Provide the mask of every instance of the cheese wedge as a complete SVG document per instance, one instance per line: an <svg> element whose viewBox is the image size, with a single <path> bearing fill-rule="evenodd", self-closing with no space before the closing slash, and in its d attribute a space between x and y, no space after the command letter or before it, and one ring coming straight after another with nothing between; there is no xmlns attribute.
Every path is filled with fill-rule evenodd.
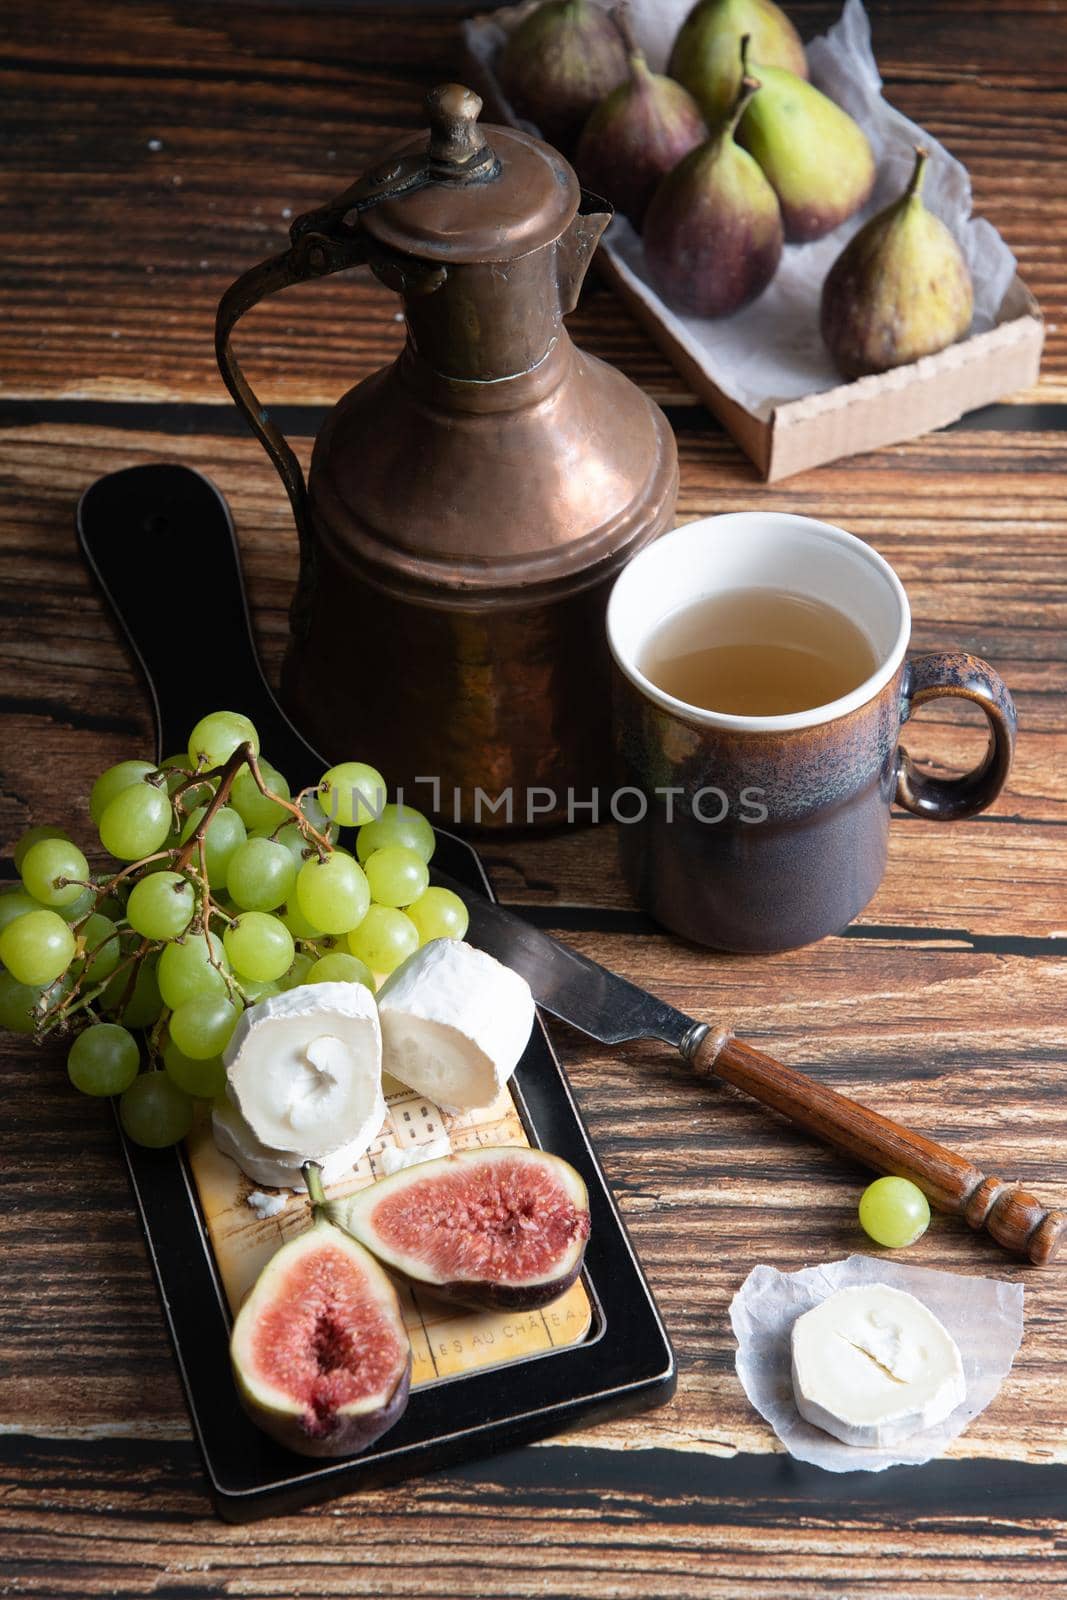
<svg viewBox="0 0 1067 1600"><path fill-rule="evenodd" d="M915 1296L882 1283L842 1288L796 1320L791 1335L792 1379L797 1408L805 1419L848 1445L888 1447L944 1420L965 1398L966 1387L959 1347L935 1315Z"/></svg>
<svg viewBox="0 0 1067 1600"><path fill-rule="evenodd" d="M529 1039L536 1011L529 985L518 973L461 940L441 939L429 942L411 955L389 978L378 993L385 1070L402 1083L449 1111L466 1111L490 1105L516 1067Z"/></svg>
<svg viewBox="0 0 1067 1600"><path fill-rule="evenodd" d="M227 1093L256 1142L273 1152L318 1159L359 1146L361 1156L380 1129L386 1113L381 1081L381 1032L374 998L364 985L340 982L302 986L264 1000L244 1012L225 1051Z"/></svg>

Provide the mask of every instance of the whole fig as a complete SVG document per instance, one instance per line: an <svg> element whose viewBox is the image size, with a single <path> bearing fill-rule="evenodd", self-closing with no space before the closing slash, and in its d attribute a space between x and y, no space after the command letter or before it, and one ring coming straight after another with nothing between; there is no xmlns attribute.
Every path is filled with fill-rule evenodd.
<svg viewBox="0 0 1067 1600"><path fill-rule="evenodd" d="M698 0L683 24L674 43L668 67L669 74L685 86L699 104L710 126L716 126L728 113L736 97L741 82L740 45L743 37L750 37L752 63L786 68L800 77L807 77L806 57L799 35L783 11L771 0Z"/></svg>
<svg viewBox="0 0 1067 1600"><path fill-rule="evenodd" d="M498 69L500 80L516 112L536 125L546 140L569 155L590 112L626 77L627 57L623 39L612 17L592 0L546 0L511 33L502 52Z"/></svg>
<svg viewBox="0 0 1067 1600"><path fill-rule="evenodd" d="M761 65L756 68L763 88L746 110L738 129L738 141L755 157L779 198L787 241L806 242L823 237L856 212L870 196L876 173L874 157L864 131L842 108L803 79L784 69ZM749 49L747 60L753 60L755 54Z"/></svg>
<svg viewBox="0 0 1067 1600"><path fill-rule="evenodd" d="M967 265L949 229L922 204L921 191L928 152L919 147L911 180L902 196L866 223L843 250L824 281L821 305L821 333L838 368L849 378L882 372L942 350L968 332L973 312L973 285Z"/></svg>
<svg viewBox="0 0 1067 1600"><path fill-rule="evenodd" d="M732 112L716 133L690 153L658 186L646 215L642 236L651 280L672 307L693 315L712 318L729 315L756 298L773 278L783 247L782 221L777 198L756 161L735 142L734 133L741 114L760 88L758 80L745 76Z"/></svg>
<svg viewBox="0 0 1067 1600"><path fill-rule="evenodd" d="M670 78L652 72L633 36L625 6L620 5L614 13L629 50L629 76L592 112L583 129L575 155L575 167L585 187L605 197L639 229L657 183L708 134L698 106L686 89Z"/></svg>

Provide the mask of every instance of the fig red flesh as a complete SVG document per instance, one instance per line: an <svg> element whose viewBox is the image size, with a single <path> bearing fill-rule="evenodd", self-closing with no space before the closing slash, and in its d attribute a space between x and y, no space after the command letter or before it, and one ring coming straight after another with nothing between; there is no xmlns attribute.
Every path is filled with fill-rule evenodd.
<svg viewBox="0 0 1067 1600"><path fill-rule="evenodd" d="M332 1213L357 1239L402 1277L462 1303L523 1309L545 1304L563 1292L579 1274L589 1231L588 1198L580 1176L567 1164L542 1152L518 1147L466 1151L402 1171L342 1203L343 1209Z"/></svg>
<svg viewBox="0 0 1067 1600"><path fill-rule="evenodd" d="M394 1288L376 1261L353 1240L322 1219L310 1231L285 1245L265 1268L237 1318L230 1343L241 1400L258 1425L287 1446L307 1455L351 1454L366 1447L397 1420L406 1403L411 1371L410 1347Z"/></svg>

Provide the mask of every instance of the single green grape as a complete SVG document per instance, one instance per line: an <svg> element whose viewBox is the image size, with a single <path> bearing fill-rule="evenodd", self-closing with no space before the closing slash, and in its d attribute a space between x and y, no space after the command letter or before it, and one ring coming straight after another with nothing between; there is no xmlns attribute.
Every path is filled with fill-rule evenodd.
<svg viewBox="0 0 1067 1600"><path fill-rule="evenodd" d="M248 839L235 851L228 865L226 881L229 894L242 910L270 911L282 904L293 889L298 870L296 862L284 845L262 837Z"/></svg>
<svg viewBox="0 0 1067 1600"><path fill-rule="evenodd" d="M134 1143L151 1148L164 1148L174 1145L187 1135L192 1124L193 1106L191 1098L177 1086L166 1072L154 1071L139 1074L121 1096L119 1114L124 1131Z"/></svg>
<svg viewBox="0 0 1067 1600"><path fill-rule="evenodd" d="M21 873L23 860L33 845L44 840L64 840L69 837L60 829L45 825L34 825L25 831L16 842L13 849L14 864L17 872Z"/></svg>
<svg viewBox="0 0 1067 1600"><path fill-rule="evenodd" d="M413 921L401 910L380 905L371 905L362 921L348 936L349 950L376 974L390 974L419 946L419 933Z"/></svg>
<svg viewBox="0 0 1067 1600"><path fill-rule="evenodd" d="M166 941L180 936L188 927L195 910L195 896L192 884L180 874L167 870L143 878L132 888L126 909L126 915L131 927L144 937L156 941Z"/></svg>
<svg viewBox="0 0 1067 1600"><path fill-rule="evenodd" d="M323 931L305 917L294 894L276 912L295 940L309 940L316 941L324 937Z"/></svg>
<svg viewBox="0 0 1067 1600"><path fill-rule="evenodd" d="M109 1096L121 1094L128 1088L138 1074L140 1063L140 1052L136 1039L124 1026L106 1022L94 1024L75 1037L67 1058L68 1074L73 1085L84 1094L95 1096Z"/></svg>
<svg viewBox="0 0 1067 1600"><path fill-rule="evenodd" d="M71 930L56 912L41 907L24 914L8 924L0 934L0 961L19 983L34 986L48 986L65 971L75 954L76 942Z"/></svg>
<svg viewBox="0 0 1067 1600"><path fill-rule="evenodd" d="M66 922L71 925L82 921L95 906L95 889L86 889L79 892L77 898L67 904L53 907Z"/></svg>
<svg viewBox="0 0 1067 1600"><path fill-rule="evenodd" d="M315 956L303 951L298 951L295 955L289 969L279 981L279 990L285 992L303 985L307 982L309 973L316 960Z"/></svg>
<svg viewBox="0 0 1067 1600"><path fill-rule="evenodd" d="M419 934L420 944L425 944L436 938L463 939L469 924L469 911L463 900L453 892L443 887L431 886L415 901L406 907L406 913L415 925Z"/></svg>
<svg viewBox="0 0 1067 1600"><path fill-rule="evenodd" d="M163 1060L166 1073L176 1086L185 1093L196 1098L217 1098L226 1092L226 1071L220 1056L204 1059L186 1056L171 1039L163 1049Z"/></svg>
<svg viewBox="0 0 1067 1600"><path fill-rule="evenodd" d="M246 840L246 828L240 816L231 807L223 806L214 814L204 836L205 862L209 884L212 889L225 885L230 862L234 854ZM188 816L181 830L180 837L182 844L190 839L205 814L206 806L199 806ZM192 863L198 868L200 863L197 856Z"/></svg>
<svg viewBox="0 0 1067 1600"><path fill-rule="evenodd" d="M432 857L436 843L433 827L424 815L413 807L391 803L385 805L380 816L362 826L357 837L357 856L362 865L377 850L397 846L413 850L428 863Z"/></svg>
<svg viewBox="0 0 1067 1600"><path fill-rule="evenodd" d="M272 982L281 978L289 968L294 958L295 950L292 933L278 917L263 912L249 911L239 916L224 932L224 946L234 971L241 977L260 982Z"/></svg>
<svg viewBox="0 0 1067 1600"><path fill-rule="evenodd" d="M250 833L254 829L269 832L284 822L289 813L285 807L261 793L250 770L246 767L237 773L231 788L228 800L241 817ZM268 788L286 800L290 799L290 787L285 777L267 761L261 759L257 762L261 777Z"/></svg>
<svg viewBox="0 0 1067 1600"><path fill-rule="evenodd" d="M207 1060L221 1055L227 1045L243 1009L241 1003L223 994L200 994L183 1002L173 1010L168 1025L170 1038L181 1053L192 1060Z"/></svg>
<svg viewBox="0 0 1067 1600"><path fill-rule="evenodd" d="M0 1028L19 1034L31 1034L34 1027L34 1011L42 992L41 987L21 984L9 972L0 970Z"/></svg>
<svg viewBox="0 0 1067 1600"><path fill-rule="evenodd" d="M240 713L220 711L206 715L197 723L190 736L188 751L188 761L194 769L219 767L225 764L241 744L250 743L257 757L260 749L258 733L250 720Z"/></svg>
<svg viewBox="0 0 1067 1600"><path fill-rule="evenodd" d="M21 883L4 885L0 895L0 932L18 918L32 911L40 909L39 903L23 889Z"/></svg>
<svg viewBox="0 0 1067 1600"><path fill-rule="evenodd" d="M141 961L131 986L131 967L125 967L118 971L109 982L101 998L101 1007L105 1012L117 1014L124 1025L132 1029L148 1028L157 1020L163 1008L163 1002L158 983L157 972L158 960L152 956L147 956ZM128 987L130 991L129 998L122 1004ZM124 949L123 955L130 953Z"/></svg>
<svg viewBox="0 0 1067 1600"><path fill-rule="evenodd" d="M926 1196L915 1184L904 1178L886 1176L873 1181L864 1192L859 1203L859 1219L864 1230L874 1242L888 1248L903 1248L914 1243L924 1234L930 1222L930 1207Z"/></svg>
<svg viewBox="0 0 1067 1600"><path fill-rule="evenodd" d="M373 974L364 962L349 953L335 951L326 954L315 960L304 980L310 984L326 982L345 982L362 984L374 994L375 986Z"/></svg>
<svg viewBox="0 0 1067 1600"><path fill-rule="evenodd" d="M90 793L89 808L92 821L99 828L108 805L120 792L136 783L142 783L145 778L157 770L152 763L141 760L126 760L110 767L95 780Z"/></svg>
<svg viewBox="0 0 1067 1600"><path fill-rule="evenodd" d="M225 974L230 968L221 939L213 933L208 936L198 932L167 944L160 955L157 972L160 993L165 1004L174 1010L185 1001L203 994L228 994L228 987ZM210 960L208 938L215 961Z"/></svg>
<svg viewBox="0 0 1067 1600"><path fill-rule="evenodd" d="M39 903L55 908L67 906L86 894L84 885L89 875L88 863L83 853L70 840L56 839L43 839L33 844L24 856L21 873L25 889ZM82 880L63 883L63 879Z"/></svg>
<svg viewBox="0 0 1067 1600"><path fill-rule="evenodd" d="M429 872L426 862L416 851L403 846L388 846L370 854L364 865L373 900L380 904L392 907L406 907L421 896L427 889L429 882Z"/></svg>
<svg viewBox="0 0 1067 1600"><path fill-rule="evenodd" d="M80 932L80 940L86 961L85 980L91 986L98 985L110 977L119 963L121 952L121 935L114 922L109 918L99 913L94 913L86 921Z"/></svg>
<svg viewBox="0 0 1067 1600"><path fill-rule="evenodd" d="M366 876L356 861L347 855L335 851L323 861L315 858L304 863L296 878L296 895L299 908L308 920L327 934L347 933L361 922L370 904L370 891Z"/></svg>
<svg viewBox="0 0 1067 1600"><path fill-rule="evenodd" d="M360 826L371 821L381 813L386 802L386 791L384 779L376 769L366 763L350 761L332 767L323 776L318 786L320 802L327 816L342 826Z"/></svg>
<svg viewBox="0 0 1067 1600"><path fill-rule="evenodd" d="M119 860L133 861L153 853L163 846L171 830L172 812L170 800L165 790L144 782L134 782L123 789L111 799L103 813L99 826L100 839L105 849Z"/></svg>

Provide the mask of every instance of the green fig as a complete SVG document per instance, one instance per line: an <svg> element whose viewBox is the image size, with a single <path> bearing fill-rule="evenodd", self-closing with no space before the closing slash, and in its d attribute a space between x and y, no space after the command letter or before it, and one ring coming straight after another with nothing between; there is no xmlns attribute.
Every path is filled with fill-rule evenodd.
<svg viewBox="0 0 1067 1600"><path fill-rule="evenodd" d="M944 223L926 209L920 196L928 152L919 147L911 180L902 196L867 222L841 252L824 282L821 305L821 334L837 366L849 378L885 371L942 350L969 332L973 310L973 287L970 273L956 240Z"/></svg>
<svg viewBox="0 0 1067 1600"><path fill-rule="evenodd" d="M575 166L584 186L608 200L639 229L656 185L685 155L706 138L708 132L696 102L685 88L670 78L652 72L632 33L626 7L620 4L614 14L629 50L629 76L594 110L584 126L575 155Z"/></svg>
<svg viewBox="0 0 1067 1600"><path fill-rule="evenodd" d="M733 110L717 132L683 159L659 184L648 209L642 233L647 266L652 282L671 306L691 315L713 318L732 314L758 296L774 276L783 248L783 228L777 197L755 160L735 142L734 132L746 106L761 88L757 79L744 77Z"/></svg>
<svg viewBox="0 0 1067 1600"><path fill-rule="evenodd" d="M592 0L547 0L512 31L500 56L499 78L516 112L536 125L546 140L570 154L589 114L627 75L627 54L623 39L612 17Z"/></svg>
<svg viewBox="0 0 1067 1600"><path fill-rule="evenodd" d="M772 0L698 0L683 24L674 43L668 67L669 74L685 86L699 104L710 126L718 126L735 101L743 74L739 54L742 37L750 37L752 62L785 68L803 78L807 77L806 57L800 37L786 15Z"/></svg>
<svg viewBox="0 0 1067 1600"><path fill-rule="evenodd" d="M738 141L755 157L779 198L787 241L806 242L823 237L855 213L869 198L875 179L875 160L864 131L843 109L811 85L786 69L758 66L762 90L747 108L738 129Z"/></svg>

